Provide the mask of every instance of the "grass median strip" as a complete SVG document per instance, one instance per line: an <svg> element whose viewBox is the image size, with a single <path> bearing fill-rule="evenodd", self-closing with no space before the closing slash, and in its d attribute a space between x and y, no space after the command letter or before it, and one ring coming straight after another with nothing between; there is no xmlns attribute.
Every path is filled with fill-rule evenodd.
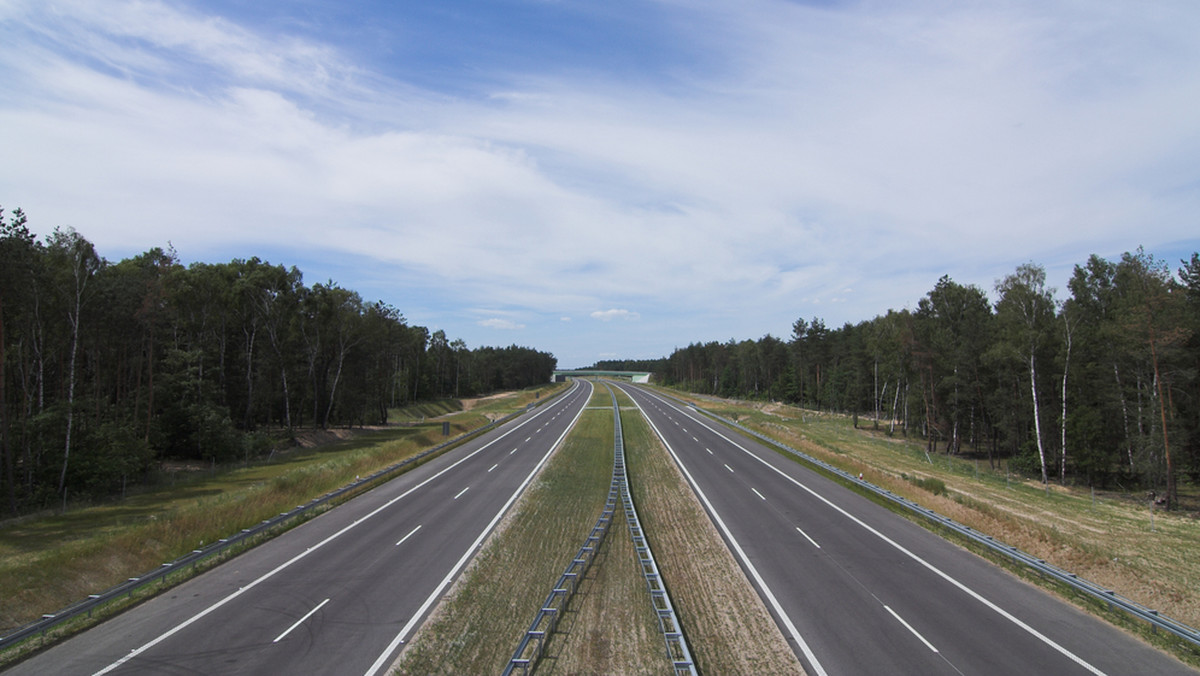
<svg viewBox="0 0 1200 676"><path fill-rule="evenodd" d="M570 558L575 555L603 510L611 478L613 438L611 408L585 411L571 434L494 533L431 616L415 634L397 662L396 673L433 674L500 673L538 609ZM592 567L589 577L595 577L598 560Z"/></svg>

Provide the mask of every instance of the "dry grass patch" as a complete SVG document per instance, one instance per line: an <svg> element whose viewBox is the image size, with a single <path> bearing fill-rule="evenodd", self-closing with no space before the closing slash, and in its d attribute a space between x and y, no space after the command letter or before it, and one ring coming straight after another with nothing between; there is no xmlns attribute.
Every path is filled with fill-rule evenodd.
<svg viewBox="0 0 1200 676"><path fill-rule="evenodd" d="M671 663L667 656L664 640L652 610L652 601L639 568L623 510L617 509L610 531L559 624L536 671L539 675L562 674L663 674L671 673Z"/></svg>

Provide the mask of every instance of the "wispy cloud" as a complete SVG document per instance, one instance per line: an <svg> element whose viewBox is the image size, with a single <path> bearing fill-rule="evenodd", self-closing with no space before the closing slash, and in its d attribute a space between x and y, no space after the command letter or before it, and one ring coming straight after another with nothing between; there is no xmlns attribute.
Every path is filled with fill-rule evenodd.
<svg viewBox="0 0 1200 676"><path fill-rule="evenodd" d="M478 325L486 328L504 330L515 330L524 329L525 325L510 320L498 318L490 318L476 322Z"/></svg>

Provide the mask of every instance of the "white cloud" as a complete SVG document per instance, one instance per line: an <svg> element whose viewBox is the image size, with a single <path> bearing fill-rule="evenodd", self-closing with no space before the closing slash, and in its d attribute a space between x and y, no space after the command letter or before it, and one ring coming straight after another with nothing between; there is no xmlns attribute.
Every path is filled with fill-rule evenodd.
<svg viewBox="0 0 1200 676"><path fill-rule="evenodd" d="M606 322L616 319L635 320L640 318L640 314L624 309L611 309L600 311L594 311L589 315L595 319Z"/></svg>
<svg viewBox="0 0 1200 676"><path fill-rule="evenodd" d="M504 330L517 330L526 328L524 324L517 323L511 320L499 318L490 318L476 322L478 325L486 328Z"/></svg>

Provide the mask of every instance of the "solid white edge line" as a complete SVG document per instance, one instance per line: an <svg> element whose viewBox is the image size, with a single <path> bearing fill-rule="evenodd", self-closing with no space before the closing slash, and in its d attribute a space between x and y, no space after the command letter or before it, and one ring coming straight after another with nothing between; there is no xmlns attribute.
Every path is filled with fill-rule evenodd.
<svg viewBox="0 0 1200 676"><path fill-rule="evenodd" d="M399 546L401 544L418 531L423 526L419 525L416 527L397 542L395 546Z"/></svg>
<svg viewBox="0 0 1200 676"><path fill-rule="evenodd" d="M330 598L327 598L302 617L271 642L273 643L277 643L298 627L322 607L329 602Z"/></svg>
<svg viewBox="0 0 1200 676"><path fill-rule="evenodd" d="M898 621L934 653L939 653L938 649L934 646L914 628L889 606L885 604L882 606Z"/></svg>
<svg viewBox="0 0 1200 676"><path fill-rule="evenodd" d="M737 541L675 451L637 401L633 401L674 459L697 495L705 505L713 520L719 527L745 567L750 573L772 608L785 624L785 628L791 635L818 676L828 676L813 652L800 634L792 621Z"/></svg>
<svg viewBox="0 0 1200 676"><path fill-rule="evenodd" d="M967 586L851 514L801 482L769 463L710 425L704 420L693 416L689 413L680 409L683 413L723 438L731 444L846 517L965 593L1077 664L1097 676L1107 676L1104 672L1073 653Z"/></svg>
<svg viewBox="0 0 1200 676"><path fill-rule="evenodd" d="M426 485L450 470L536 419L548 409L544 409L537 414L455 462L364 516L343 528L246 585L140 647L132 650L113 663L93 675L102 676L146 651L223 606L246 592L352 529L364 521L376 515L410 494Z"/></svg>
<svg viewBox="0 0 1200 676"><path fill-rule="evenodd" d="M450 583L460 570L471 558L475 551L548 460L573 428L587 407L583 406L568 426L488 524L451 570L413 615L371 667L365 672L364 676L373 676L387 663L390 656ZM594 387L588 382L589 389Z"/></svg>

